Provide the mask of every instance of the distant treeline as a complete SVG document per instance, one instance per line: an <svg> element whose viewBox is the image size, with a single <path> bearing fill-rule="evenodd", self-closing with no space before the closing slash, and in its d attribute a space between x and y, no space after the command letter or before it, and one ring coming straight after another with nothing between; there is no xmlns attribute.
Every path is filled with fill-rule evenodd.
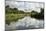
<svg viewBox="0 0 46 31"><path fill-rule="evenodd" d="M44 19L44 8L40 8L41 12L39 13L35 11L32 10L32 12L27 12L27 13L21 10L18 10L18 8L10 8L8 4L5 8L6 8L5 11L6 14L12 13L16 14L14 13L19 14L30 14L31 17L39 19Z"/></svg>
<svg viewBox="0 0 46 31"><path fill-rule="evenodd" d="M20 13L18 14L23 13L25 12L21 10L18 10L18 8L10 8L8 4L5 8L5 13L7 14L11 13L15 13L17 14Z"/></svg>
<svg viewBox="0 0 46 31"><path fill-rule="evenodd" d="M5 12L6 16L5 14L6 19L4 20L6 20L6 24L10 24L10 22L16 21L14 22L19 21L17 20L25 17L25 16L29 16L33 18L39 19L43 19L44 21L44 8L40 8L41 10L41 12L39 13L33 10L31 11L33 12L25 12L21 10L18 10L18 8L10 8L8 4L5 8Z"/></svg>

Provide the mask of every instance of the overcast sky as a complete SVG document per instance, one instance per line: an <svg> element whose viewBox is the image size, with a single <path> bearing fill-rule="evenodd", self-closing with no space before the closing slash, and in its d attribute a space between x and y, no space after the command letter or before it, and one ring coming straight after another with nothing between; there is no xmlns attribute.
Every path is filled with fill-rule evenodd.
<svg viewBox="0 0 46 31"><path fill-rule="evenodd" d="M11 0L6 0L6 5L8 5L12 8L16 8L15 7L19 9L20 10L27 11L28 12L29 10L29 12L33 10L38 11L36 12L40 12L40 8L44 8L44 3L40 3L32 2L26 2L22 1L21 3L21 1ZM25 10L25 9L26 9L27 10Z"/></svg>

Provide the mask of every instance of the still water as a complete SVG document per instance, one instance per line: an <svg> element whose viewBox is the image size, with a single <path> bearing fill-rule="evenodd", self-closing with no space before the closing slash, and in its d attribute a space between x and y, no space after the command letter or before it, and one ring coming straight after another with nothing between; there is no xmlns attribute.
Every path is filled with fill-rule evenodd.
<svg viewBox="0 0 46 31"><path fill-rule="evenodd" d="M33 29L40 29L44 28L44 20L40 20L33 18L29 17L31 16L27 16L21 19L17 19L19 20L16 22L11 22L10 25L7 25L6 23L6 31L10 31L13 30L11 31L18 30L22 30Z"/></svg>

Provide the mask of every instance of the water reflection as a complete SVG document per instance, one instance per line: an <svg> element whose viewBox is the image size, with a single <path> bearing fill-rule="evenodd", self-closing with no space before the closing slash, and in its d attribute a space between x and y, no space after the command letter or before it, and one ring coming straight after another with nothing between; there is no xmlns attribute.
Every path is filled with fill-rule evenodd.
<svg viewBox="0 0 46 31"><path fill-rule="evenodd" d="M37 29L44 28L44 24L43 26L44 22L43 20L39 20L34 18L29 17L31 16L27 16L22 19L19 19L18 22L14 23L16 22L11 22L10 25L7 25L6 23L6 30L20 30L31 29Z"/></svg>

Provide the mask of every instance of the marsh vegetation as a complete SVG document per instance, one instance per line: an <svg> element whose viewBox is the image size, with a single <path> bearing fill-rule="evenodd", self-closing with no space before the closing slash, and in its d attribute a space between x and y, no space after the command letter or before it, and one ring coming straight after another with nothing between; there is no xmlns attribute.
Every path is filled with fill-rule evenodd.
<svg viewBox="0 0 46 31"><path fill-rule="evenodd" d="M16 8L10 8L8 4L5 8L6 8L5 11L6 15L5 13L6 18L5 21L6 19L6 24L11 24L9 23L15 21L15 22L19 20L17 19L21 19L25 17L25 16L29 16L33 18L40 19L44 19L44 10L45 9L41 8L41 12L39 13L35 11L30 12L26 12L19 10Z"/></svg>

